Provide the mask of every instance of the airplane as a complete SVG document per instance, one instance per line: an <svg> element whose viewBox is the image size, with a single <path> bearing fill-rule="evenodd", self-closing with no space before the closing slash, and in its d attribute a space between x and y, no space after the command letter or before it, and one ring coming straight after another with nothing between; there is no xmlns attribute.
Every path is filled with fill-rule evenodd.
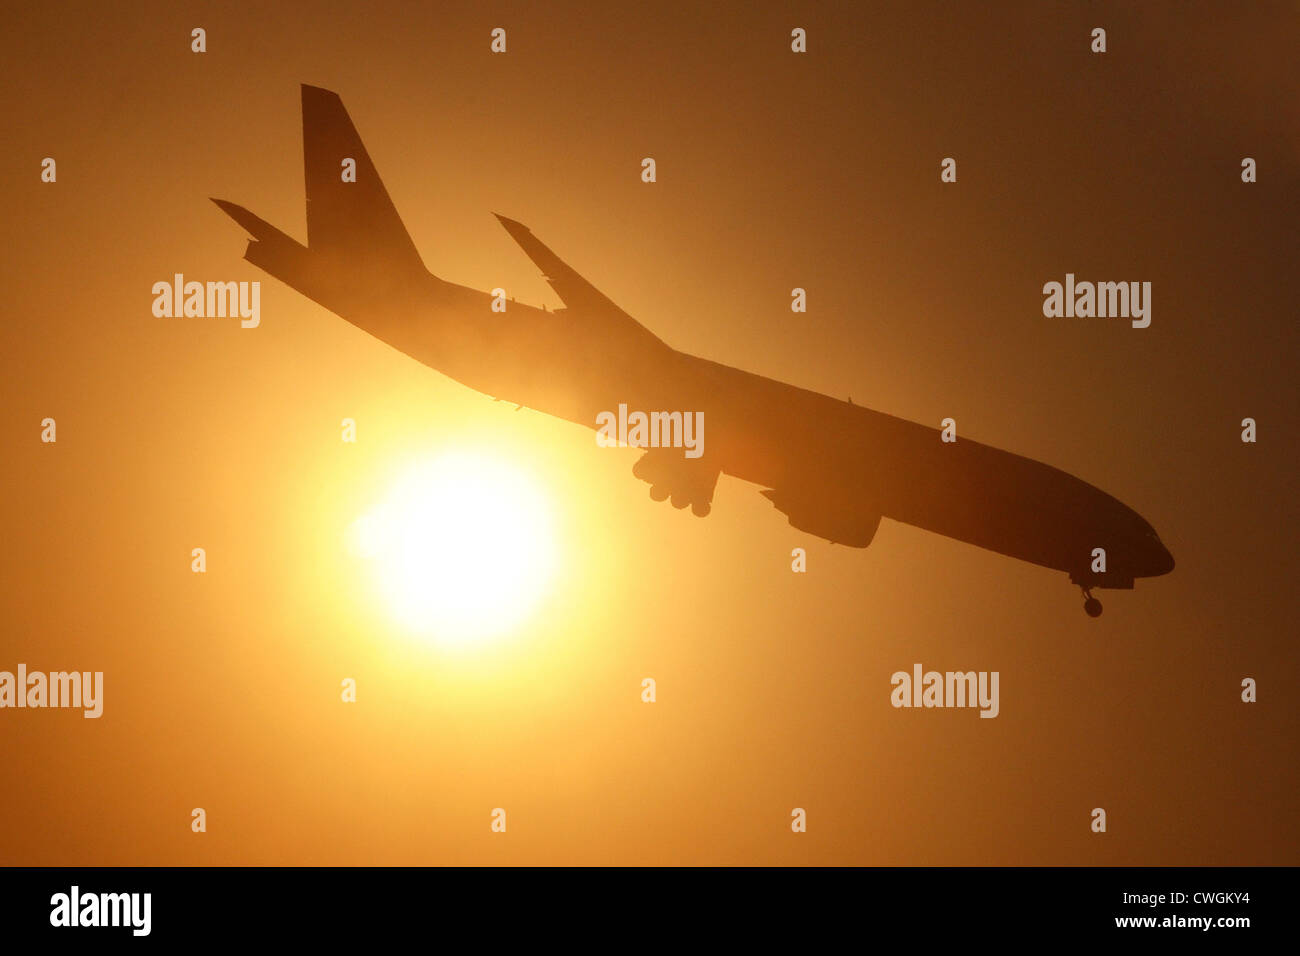
<svg viewBox="0 0 1300 956"><path fill-rule="evenodd" d="M627 314L515 220L496 215L566 306L550 311L510 301L503 313L490 308L500 298L440 279L425 267L340 98L334 91L301 86L308 242L305 246L234 202L212 200L251 235L244 259L373 336L471 389L595 429L598 417L624 405L633 409L702 411L709 430L704 453L692 459L671 446L650 448L635 463L632 474L650 485L650 497L704 517L710 511L718 478L723 473L756 485L796 530L859 549L869 546L885 517L1066 574L1083 591L1085 613L1096 618L1103 610L1093 588L1133 589L1135 579L1170 573L1175 561L1150 524L1132 509L1081 479L1037 461L966 439L942 442L940 430L678 351ZM354 161L355 181L344 181L347 160Z"/></svg>

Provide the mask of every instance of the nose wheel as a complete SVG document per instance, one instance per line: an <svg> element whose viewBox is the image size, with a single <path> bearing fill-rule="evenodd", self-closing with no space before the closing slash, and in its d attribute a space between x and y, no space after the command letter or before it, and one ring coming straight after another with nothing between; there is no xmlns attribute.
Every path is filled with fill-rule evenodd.
<svg viewBox="0 0 1300 956"><path fill-rule="evenodd" d="M1086 614L1092 618L1097 618L1102 614L1103 608L1102 604L1096 597L1092 596L1090 589L1084 588L1083 593L1085 597L1084 608Z"/></svg>

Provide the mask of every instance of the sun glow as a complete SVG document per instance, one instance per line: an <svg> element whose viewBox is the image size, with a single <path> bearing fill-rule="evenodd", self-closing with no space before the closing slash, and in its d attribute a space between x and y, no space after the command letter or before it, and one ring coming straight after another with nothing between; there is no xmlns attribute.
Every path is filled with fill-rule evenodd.
<svg viewBox="0 0 1300 956"><path fill-rule="evenodd" d="M407 628L441 646L467 645L500 635L519 625L547 591L557 563L554 531L549 504L528 475L493 458L455 452L411 468L391 488L382 502L352 524L352 549L371 563L378 589L395 618Z"/></svg>

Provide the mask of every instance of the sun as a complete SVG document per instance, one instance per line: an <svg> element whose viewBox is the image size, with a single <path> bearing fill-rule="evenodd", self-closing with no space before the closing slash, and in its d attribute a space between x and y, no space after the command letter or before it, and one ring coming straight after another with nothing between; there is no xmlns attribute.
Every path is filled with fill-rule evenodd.
<svg viewBox="0 0 1300 956"><path fill-rule="evenodd" d="M481 454L449 453L410 468L391 487L380 503L353 523L351 548L371 564L377 589L393 617L406 628L440 646L449 647L477 643L510 631L523 621L549 589L557 562L553 521L547 498L527 473Z"/></svg>

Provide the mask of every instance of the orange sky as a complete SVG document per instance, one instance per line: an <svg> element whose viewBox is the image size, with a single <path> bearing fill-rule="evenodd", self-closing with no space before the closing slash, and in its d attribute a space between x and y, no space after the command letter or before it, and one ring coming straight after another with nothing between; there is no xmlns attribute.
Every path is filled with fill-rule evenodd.
<svg viewBox="0 0 1300 956"><path fill-rule="evenodd" d="M1 668L104 670L105 717L92 722L71 711L0 711L0 862L8 864L552 863L1231 864L1297 863L1294 585L1297 577L1295 226L1300 203L1296 6L1083 3L826 5L654 4L598 12L576 4L155 4L127 11L87 2L23 8L0 39L7 148L0 153L6 286L0 383L5 471ZM636 452L597 450L591 432L475 394L383 345L242 261L246 237L207 198L229 197L304 240L299 83L340 93L427 265L449 281L560 304L490 213L514 216L670 346L928 424L953 415L965 435L1055 465L1115 495L1150 520L1179 562L1172 575L1104 595L1106 615L1090 621L1065 576L887 521L867 551L836 547L791 529L754 487L723 477L707 520L652 502L631 472ZM407 461L464 447L485 449L524 470L554 505L563 564L552 591L522 628L474 653L447 654L395 629L346 548L346 532ZM1001 672L1001 715L891 709L889 675L913 665ZM1041 285L1065 275L1153 282L1153 325L1043 318ZM261 326L152 316L150 286L179 272L201 280L261 280ZM508 29L508 54L488 53L491 27ZM809 54L789 53L791 27L808 29ZM1088 52L1091 27L1107 28L1109 53ZM209 573L190 573L190 548L207 548ZM808 548L808 574L790 573L791 548ZM942 157L958 159L958 183L938 182ZM339 703L341 678L358 680L358 704ZM508 833L489 832L491 808L508 808ZM790 808L808 809L808 833L790 833ZM1259 421L1258 444L1238 440L1243 416ZM792 287L808 289L808 314L790 313ZM58 419L58 444L38 441L43 417ZM341 418L358 420L358 444L339 442ZM1240 182L1241 157L1258 160L1259 183ZM190 833L191 807L208 810L208 833ZM39 182L42 157L57 158L58 183ZM1108 833L1088 831L1094 806L1108 809ZM641 157L657 159L658 183L639 181ZM190 53L192 27L208 30L208 53ZM1258 704L1238 699L1246 676L1259 681ZM640 703L645 676L658 680L659 702Z"/></svg>

